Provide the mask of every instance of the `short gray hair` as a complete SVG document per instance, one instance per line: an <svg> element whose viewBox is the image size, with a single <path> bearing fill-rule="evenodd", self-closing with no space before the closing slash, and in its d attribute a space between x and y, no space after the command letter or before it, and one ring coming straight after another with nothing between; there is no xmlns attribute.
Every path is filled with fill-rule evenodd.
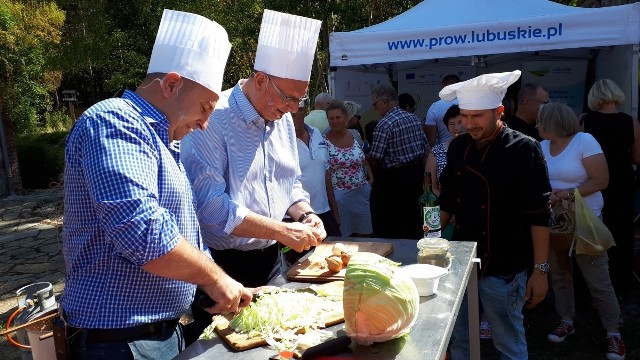
<svg viewBox="0 0 640 360"><path fill-rule="evenodd" d="M581 130L577 116L570 107L563 103L557 102L551 102L551 103L541 105L538 112L537 121L537 127L541 128L546 132L553 134L560 137L566 137L574 135Z"/></svg>
<svg viewBox="0 0 640 360"><path fill-rule="evenodd" d="M321 106L318 108L324 109L329 102L333 100L333 98L329 93L323 92L317 95L314 100L314 105L317 109L319 104Z"/></svg>
<svg viewBox="0 0 640 360"><path fill-rule="evenodd" d="M378 99L386 99L387 101L397 103L398 101L398 95L396 91L392 86L384 84L380 84L373 88L371 92L373 97L377 100Z"/></svg>
<svg viewBox="0 0 640 360"><path fill-rule="evenodd" d="M348 115L348 110L343 101L336 99L330 101L325 111L326 111L327 115L329 111L334 110L339 110L346 116L348 121L349 120Z"/></svg>
<svg viewBox="0 0 640 360"><path fill-rule="evenodd" d="M618 87L616 83L609 79L603 79L595 82L592 86L588 94L588 106L591 110L596 111L600 110L603 104L612 102L618 105L624 102L625 96L622 90Z"/></svg>

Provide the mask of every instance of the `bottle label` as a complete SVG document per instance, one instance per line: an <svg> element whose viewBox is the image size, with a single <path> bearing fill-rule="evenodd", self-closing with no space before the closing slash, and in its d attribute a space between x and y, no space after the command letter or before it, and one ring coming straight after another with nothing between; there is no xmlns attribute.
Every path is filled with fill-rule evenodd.
<svg viewBox="0 0 640 360"><path fill-rule="evenodd" d="M425 206L423 209L423 231L426 237L440 237L441 230L440 215L440 206L429 207Z"/></svg>

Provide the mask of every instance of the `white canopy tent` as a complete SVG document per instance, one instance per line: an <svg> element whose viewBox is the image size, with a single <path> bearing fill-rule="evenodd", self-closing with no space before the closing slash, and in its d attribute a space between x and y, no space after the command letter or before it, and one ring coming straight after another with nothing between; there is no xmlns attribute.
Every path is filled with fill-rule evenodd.
<svg viewBox="0 0 640 360"><path fill-rule="evenodd" d="M332 69L330 84L336 97L347 99L350 95L335 81L351 74L387 74L398 80L398 73L409 69L467 67L461 71L471 77L485 72L506 71L521 68L524 61L569 59L584 60L583 71L588 61L596 79L608 77L617 82L625 92L627 100L622 110L638 115L638 52L640 40L640 3L602 8L580 8L563 5L544 0L425 0L413 8L383 23L351 32L338 32L330 34L330 62Z"/></svg>

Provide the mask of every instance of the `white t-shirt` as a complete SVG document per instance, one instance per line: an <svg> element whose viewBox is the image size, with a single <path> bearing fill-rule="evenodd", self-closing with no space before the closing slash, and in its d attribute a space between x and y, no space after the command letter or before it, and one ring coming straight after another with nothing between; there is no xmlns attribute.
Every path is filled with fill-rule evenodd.
<svg viewBox="0 0 640 360"><path fill-rule="evenodd" d="M321 214L330 210L325 184L325 173L327 169L328 155L328 148L326 143L319 130L309 125L305 125L310 135L309 147L301 140L296 138L301 176L300 181L304 190L308 192L310 196L310 204L316 213Z"/></svg>
<svg viewBox="0 0 640 360"><path fill-rule="evenodd" d="M458 98L451 101L439 100L435 102L429 107L425 120L425 125L435 125L437 130L436 143L445 143L453 138L452 137L448 130L448 127L444 124L443 119L444 115L449 108L453 105L458 105Z"/></svg>
<svg viewBox="0 0 640 360"><path fill-rule="evenodd" d="M550 184L553 189L564 189L577 187L585 183L588 179L588 175L582 161L583 159L594 155L603 153L599 144L591 134L578 132L563 151L555 157L550 155L550 140L543 140L540 144L546 160L549 174ZM587 205L593 210L596 215L600 216L603 205L603 198L601 192L599 191L583 198Z"/></svg>

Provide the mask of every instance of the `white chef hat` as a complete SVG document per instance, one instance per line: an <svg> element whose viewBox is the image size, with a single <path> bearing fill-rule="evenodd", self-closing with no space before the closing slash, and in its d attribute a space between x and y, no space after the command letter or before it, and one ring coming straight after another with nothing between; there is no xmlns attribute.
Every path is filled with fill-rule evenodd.
<svg viewBox="0 0 640 360"><path fill-rule="evenodd" d="M317 44L321 21L300 16L283 13L265 9L263 15L255 60L254 69L272 75L283 78L305 81L309 81Z"/></svg>
<svg viewBox="0 0 640 360"><path fill-rule="evenodd" d="M215 22L199 15L165 9L160 24L154 45L147 73L164 73L175 72L186 78L196 82L219 94L221 90L224 70L231 47L226 31L222 26Z"/></svg>
<svg viewBox="0 0 640 360"><path fill-rule="evenodd" d="M460 109L471 110L478 110L495 109L500 105L509 86L518 80L521 74L520 70L516 70L511 72L485 74L466 81L449 85L442 89L439 94L440 98L447 101L452 101L457 97Z"/></svg>

